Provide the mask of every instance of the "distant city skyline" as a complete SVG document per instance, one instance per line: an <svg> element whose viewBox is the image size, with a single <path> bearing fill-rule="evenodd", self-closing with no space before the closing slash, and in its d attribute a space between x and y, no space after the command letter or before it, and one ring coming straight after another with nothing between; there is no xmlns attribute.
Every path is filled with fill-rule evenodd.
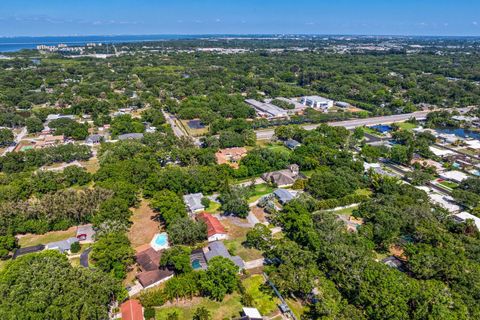
<svg viewBox="0 0 480 320"><path fill-rule="evenodd" d="M480 1L468 0L404 0L400 1L370 0L338 0L334 1L312 0L287 1L283 0L244 0L240 1L218 0L172 0L168 1L136 0L88 0L76 1L54 0L41 1L33 0L2 0L0 4L0 37L25 36L122 35L172 34L336 34L363 35L385 35L480 36Z"/></svg>

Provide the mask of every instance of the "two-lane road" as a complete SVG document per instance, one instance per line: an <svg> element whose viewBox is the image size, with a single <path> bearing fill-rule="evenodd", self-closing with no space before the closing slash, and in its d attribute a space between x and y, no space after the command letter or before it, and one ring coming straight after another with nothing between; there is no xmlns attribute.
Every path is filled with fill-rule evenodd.
<svg viewBox="0 0 480 320"><path fill-rule="evenodd" d="M390 124L398 122L404 122L411 118L414 118L418 120L425 120L428 113L433 111L420 111L412 113L404 114L400 114L360 119L345 120L345 121L328 122L327 124L331 126L342 126L348 129L353 129L357 127L365 126L369 126L383 124ZM257 136L257 140L268 140L272 138L274 134L274 129L267 129L265 130L260 130L256 131ZM307 124L301 126L306 130L313 130L321 124ZM469 108L455 109L461 113L468 112L471 108L467 107Z"/></svg>

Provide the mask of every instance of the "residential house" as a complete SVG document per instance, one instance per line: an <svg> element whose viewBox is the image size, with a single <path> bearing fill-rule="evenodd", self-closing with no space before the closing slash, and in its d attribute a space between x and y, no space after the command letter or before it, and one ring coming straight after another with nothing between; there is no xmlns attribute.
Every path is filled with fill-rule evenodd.
<svg viewBox="0 0 480 320"><path fill-rule="evenodd" d="M286 147L292 150L296 149L297 147L301 146L300 142L297 141L293 139L289 139L285 141L284 144Z"/></svg>
<svg viewBox="0 0 480 320"><path fill-rule="evenodd" d="M262 320L263 318L258 309L251 307L243 307L242 310L242 317L239 319L244 320Z"/></svg>
<svg viewBox="0 0 480 320"><path fill-rule="evenodd" d="M118 140L122 141L127 140L141 140L143 137L144 136L143 133L126 133L128 134L123 134L118 136Z"/></svg>
<svg viewBox="0 0 480 320"><path fill-rule="evenodd" d="M232 148L228 148L219 150L215 155L218 164L227 164L233 168L238 168L238 164L241 159L247 155L247 151L246 148L242 147L236 147Z"/></svg>
<svg viewBox="0 0 480 320"><path fill-rule="evenodd" d="M205 223L207 227L207 231L208 241L211 242L215 241L224 240L228 238L227 232L224 227L216 217L208 213L204 212L202 212L196 216L197 220L205 222Z"/></svg>
<svg viewBox="0 0 480 320"><path fill-rule="evenodd" d="M452 216L454 220L455 221L459 223L464 223L468 220L472 220L479 232L480 230L480 218L471 214L467 212L461 212L456 214L455 214Z"/></svg>
<svg viewBox="0 0 480 320"><path fill-rule="evenodd" d="M71 246L74 243L78 243L79 241L76 237L72 237L65 240L54 242L49 243L45 245L45 249L48 250L57 250L61 253L65 253L70 252Z"/></svg>
<svg viewBox="0 0 480 320"><path fill-rule="evenodd" d="M232 261L236 266L240 268L240 270L244 269L245 265L243 260L238 256L231 256L227 249L223 243L219 241L215 241L210 243L207 247L203 248L203 252L207 262L208 262L215 257L220 256L228 259Z"/></svg>
<svg viewBox="0 0 480 320"><path fill-rule="evenodd" d="M440 172L444 171L445 169L442 164L436 161L430 159L426 159L418 158L417 159L413 159L411 162L412 165L416 163L417 163L421 166L426 168L427 167L434 167L437 173Z"/></svg>
<svg viewBox="0 0 480 320"><path fill-rule="evenodd" d="M134 299L130 300L128 300L123 303L120 305L121 319L124 320L144 320L144 311L142 306L138 300Z"/></svg>
<svg viewBox="0 0 480 320"><path fill-rule="evenodd" d="M396 269L400 271L405 271L403 263L401 260L394 256L391 256L381 260L381 262L390 267Z"/></svg>
<svg viewBox="0 0 480 320"><path fill-rule="evenodd" d="M93 134L93 135L88 136L85 141L88 144L92 144L90 145L97 144L98 144L104 141L104 137L101 135L97 134Z"/></svg>
<svg viewBox="0 0 480 320"><path fill-rule="evenodd" d="M432 153L437 156L442 158L447 156L455 154L456 153L450 150L437 148L437 147L430 146L429 148Z"/></svg>
<svg viewBox="0 0 480 320"><path fill-rule="evenodd" d="M299 165L293 164L288 166L288 169L281 170L272 172L266 173L262 175L262 179L268 183L271 183L279 187L283 187L290 186L298 179L304 177L299 171Z"/></svg>
<svg viewBox="0 0 480 320"><path fill-rule="evenodd" d="M204 254L203 249L196 249L191 252L190 257L190 262L193 269L194 270L206 270L207 268L207 262Z"/></svg>
<svg viewBox="0 0 480 320"><path fill-rule="evenodd" d="M166 268L160 268L160 261L163 251L157 251L152 248L149 248L136 254L136 261L142 271L135 276L144 289L150 288L155 286L173 277L174 272Z"/></svg>
<svg viewBox="0 0 480 320"><path fill-rule="evenodd" d="M469 176L466 174L460 171L452 170L453 171L449 171L443 172L439 174L440 178L447 180L452 181L456 183L459 183L467 179L468 179Z"/></svg>
<svg viewBox="0 0 480 320"><path fill-rule="evenodd" d="M296 197L297 193L298 192L294 191L283 189L278 189L273 192L274 194L281 204L285 204L292 200Z"/></svg>
<svg viewBox="0 0 480 320"><path fill-rule="evenodd" d="M184 201L190 214L198 213L203 211L205 210L205 206L203 205L201 201L203 197L203 193L196 193L194 194L188 194L183 196Z"/></svg>

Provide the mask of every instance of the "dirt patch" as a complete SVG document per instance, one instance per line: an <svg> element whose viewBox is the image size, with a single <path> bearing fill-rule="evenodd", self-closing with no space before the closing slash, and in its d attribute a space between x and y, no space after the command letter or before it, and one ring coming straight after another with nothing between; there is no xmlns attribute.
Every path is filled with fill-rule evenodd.
<svg viewBox="0 0 480 320"><path fill-rule="evenodd" d="M259 221L263 222L267 222L267 220L265 216L265 212L264 209L257 206L255 206L251 208L251 212L256 216Z"/></svg>
<svg viewBox="0 0 480 320"><path fill-rule="evenodd" d="M148 201L142 200L139 207L132 209L133 214L130 220L133 223L129 231L128 236L131 242L133 249L150 243L154 235L160 231L160 226L158 222L151 219L155 214L149 206Z"/></svg>

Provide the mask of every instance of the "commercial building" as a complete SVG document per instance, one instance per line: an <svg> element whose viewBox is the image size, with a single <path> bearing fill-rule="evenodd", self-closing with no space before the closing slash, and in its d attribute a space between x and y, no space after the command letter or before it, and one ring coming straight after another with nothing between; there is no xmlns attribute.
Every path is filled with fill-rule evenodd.
<svg viewBox="0 0 480 320"><path fill-rule="evenodd" d="M251 106L256 110L258 116L271 119L276 118L288 118L288 112L285 110L272 104L268 103L261 102L253 99L248 99L244 101Z"/></svg>
<svg viewBox="0 0 480 320"><path fill-rule="evenodd" d="M304 105L310 107L314 109L319 109L325 111L334 106L334 101L324 97L318 96L305 96L300 99L300 102Z"/></svg>

